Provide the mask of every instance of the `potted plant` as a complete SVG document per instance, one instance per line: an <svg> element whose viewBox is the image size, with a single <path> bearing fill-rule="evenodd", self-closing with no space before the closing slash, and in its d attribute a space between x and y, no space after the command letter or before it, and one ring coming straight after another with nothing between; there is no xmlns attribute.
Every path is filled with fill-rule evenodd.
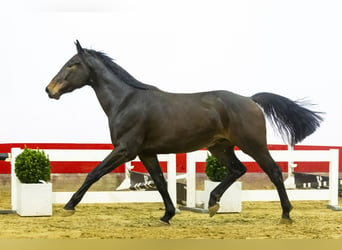
<svg viewBox="0 0 342 250"><path fill-rule="evenodd" d="M228 171L226 166L220 163L218 159L217 158L213 156L208 154L207 156L205 168L205 172L207 176L209 179L210 180L214 182L219 182L223 181L224 177L227 175Z"/></svg>
<svg viewBox="0 0 342 250"><path fill-rule="evenodd" d="M222 182L224 178L229 174L228 169L225 165L221 164L217 158L212 155L208 154L206 159L205 172L209 180L204 180L204 195L205 197L204 208L208 210L208 206L207 202L209 198L211 192L218 184ZM235 182L225 191L220 200L220 207L218 211L219 213L226 212L241 212L241 182Z"/></svg>
<svg viewBox="0 0 342 250"><path fill-rule="evenodd" d="M50 182L50 161L43 151L25 148L15 159L15 173L18 179L17 185L17 213L22 216L47 216L52 215L52 185Z"/></svg>

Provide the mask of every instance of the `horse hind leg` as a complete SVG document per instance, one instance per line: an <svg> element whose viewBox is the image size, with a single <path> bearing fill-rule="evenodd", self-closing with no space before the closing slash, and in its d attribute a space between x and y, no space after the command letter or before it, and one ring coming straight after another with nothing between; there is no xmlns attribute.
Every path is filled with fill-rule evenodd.
<svg viewBox="0 0 342 250"><path fill-rule="evenodd" d="M208 149L211 153L214 156L223 164L227 167L227 175L224 179L210 194L208 205L208 210L210 217L214 216L220 208L219 203L220 200L225 191L240 177L246 172L246 168L238 159L235 155L234 151L234 147L229 145L224 145L227 143L223 143L209 148Z"/></svg>
<svg viewBox="0 0 342 250"><path fill-rule="evenodd" d="M269 152L266 148L265 150L258 154L253 156L251 155L256 161L263 170L268 176L276 188L280 199L282 210L282 217L280 223L285 224L290 224L292 223L292 219L290 217L290 212L293 208L289 200L284 184L282 173L280 168L272 158L269 153Z"/></svg>

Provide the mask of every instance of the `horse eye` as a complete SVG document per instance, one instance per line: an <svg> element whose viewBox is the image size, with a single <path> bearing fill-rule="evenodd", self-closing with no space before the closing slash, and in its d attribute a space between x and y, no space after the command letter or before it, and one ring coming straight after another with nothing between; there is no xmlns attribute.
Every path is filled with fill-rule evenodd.
<svg viewBox="0 0 342 250"><path fill-rule="evenodd" d="M77 65L78 67L79 63L75 63L75 64L70 65L66 68L69 69L74 69Z"/></svg>

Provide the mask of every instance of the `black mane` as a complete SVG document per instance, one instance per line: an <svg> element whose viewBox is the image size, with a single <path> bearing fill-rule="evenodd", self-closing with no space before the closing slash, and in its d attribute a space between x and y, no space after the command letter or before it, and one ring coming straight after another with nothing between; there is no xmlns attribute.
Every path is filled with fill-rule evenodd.
<svg viewBox="0 0 342 250"><path fill-rule="evenodd" d="M113 59L105 54L105 53L93 50L87 50L88 53L94 56L95 56L101 60L107 68L108 68L118 77L125 83L135 88L145 90L157 90L158 88L154 86L142 83L136 79L131 75L124 69L113 61Z"/></svg>

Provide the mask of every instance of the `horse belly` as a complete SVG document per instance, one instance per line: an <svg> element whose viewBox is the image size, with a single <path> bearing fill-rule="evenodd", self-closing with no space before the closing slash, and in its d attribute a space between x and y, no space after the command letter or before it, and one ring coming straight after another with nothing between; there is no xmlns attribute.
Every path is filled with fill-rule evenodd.
<svg viewBox="0 0 342 250"><path fill-rule="evenodd" d="M156 129L148 136L144 142L144 152L165 154L168 153L182 153L194 151L213 145L215 141L222 139L225 136L220 133L218 129L212 126L206 126L201 128L194 126L187 126L187 128L179 129L181 128L175 128L166 129L164 126L164 129Z"/></svg>

